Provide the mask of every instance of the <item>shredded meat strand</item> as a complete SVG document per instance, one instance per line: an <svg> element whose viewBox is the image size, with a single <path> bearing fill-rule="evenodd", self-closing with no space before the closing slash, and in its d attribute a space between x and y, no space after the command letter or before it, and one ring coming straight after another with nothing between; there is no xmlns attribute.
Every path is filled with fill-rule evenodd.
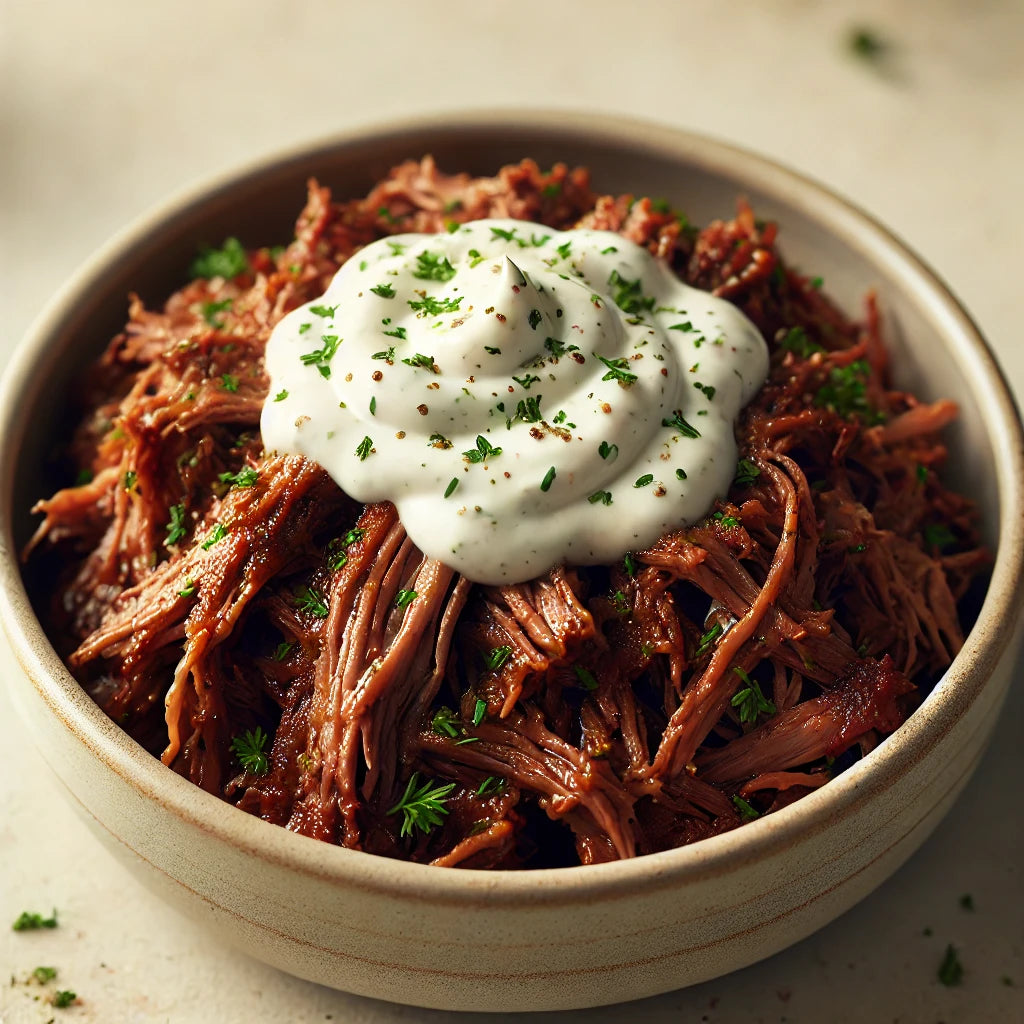
<svg viewBox="0 0 1024 1024"><path fill-rule="evenodd" d="M938 474L947 454L939 433L958 412L950 401L925 402L891 387L879 308L869 294L862 321L850 321L812 281L787 266L776 248L777 226L758 222L748 205L700 230L649 197L596 195L585 170L559 164L544 173L529 159L484 178L444 173L428 158L401 164L363 198L339 201L314 180L289 246L247 251L248 266L232 277L197 278L155 310L132 296L127 324L82 383L82 415L67 449L68 473L35 509L42 519L25 550L29 579L69 666L104 710L177 772L255 815L333 844L447 867L508 868L599 862L668 849L726 831L816 789L899 726L962 645L972 583L987 567L970 502L944 487ZM555 567L528 583L479 587L415 548L390 503L359 506L309 461L263 451L258 422L269 385L262 354L273 327L287 312L320 296L339 267L372 240L397 232L437 232L484 216L521 218L563 229L581 225L619 232L671 266L685 281L736 303L762 331L772 353L769 379L735 425L740 461L736 481L707 516L613 566ZM440 792L435 820L425 823L401 808L408 794L425 785Z"/></svg>

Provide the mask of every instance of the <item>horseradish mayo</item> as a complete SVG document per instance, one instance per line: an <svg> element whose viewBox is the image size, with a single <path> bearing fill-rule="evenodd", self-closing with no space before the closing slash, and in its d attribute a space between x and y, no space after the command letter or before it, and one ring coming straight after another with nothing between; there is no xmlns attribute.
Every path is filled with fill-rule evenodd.
<svg viewBox="0 0 1024 1024"><path fill-rule="evenodd" d="M402 234L377 241L354 255L337 273L323 297L288 314L274 329L265 357L272 384L261 418L266 449L300 454L321 464L344 491L361 502L392 501L411 539L424 552L480 583L524 582L558 563L609 563L706 514L715 499L727 491L736 469L735 418L766 379L768 352L758 329L732 304L686 285L646 250L614 233L590 230L555 231L537 224L512 220L480 220L440 235Z"/></svg>

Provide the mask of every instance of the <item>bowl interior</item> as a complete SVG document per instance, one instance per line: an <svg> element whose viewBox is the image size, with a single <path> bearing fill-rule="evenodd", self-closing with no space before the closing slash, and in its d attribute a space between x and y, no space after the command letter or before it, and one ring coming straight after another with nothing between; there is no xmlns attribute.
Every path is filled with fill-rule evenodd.
<svg viewBox="0 0 1024 1024"><path fill-rule="evenodd" d="M306 181L313 176L344 198L364 193L397 162L431 153L443 170L491 174L504 164L530 157L543 167L559 162L589 166L596 190L665 197L698 224L733 214L739 195L749 200L758 216L781 222L780 246L789 261L808 273L824 276L828 292L856 315L869 288L877 293L892 348L897 382L925 398L951 397L963 413L949 433L951 480L978 501L985 539L1002 560L997 572L1003 573L1001 615L1005 620L1009 586L1018 587L1021 525L1008 522L1009 510L1020 507L1021 447L1019 423L993 360L967 317L931 274L870 219L811 182L773 164L728 146L647 125L605 120L578 129L564 116L452 119L440 125L399 126L353 139L334 140L260 165L180 197L137 224L104 248L55 300L8 371L0 404L0 483L8 589L18 586L13 559L33 532L32 503L55 489L54 459L71 420L75 379L125 322L130 291L155 306L185 281L189 263L201 243L217 244L232 234L249 246L286 243L305 198ZM37 652L42 650L57 687L73 687L33 618L21 624ZM782 813L826 816L827 801L842 790L842 779L815 795L805 811L800 803ZM747 842L744 831L710 840L739 854ZM223 805L196 803L212 820ZM1016 562L1006 566L1005 548L1015 549ZM83 729L107 729L92 716ZM673 851L680 864L691 853ZM138 746L134 758L151 760Z"/></svg>

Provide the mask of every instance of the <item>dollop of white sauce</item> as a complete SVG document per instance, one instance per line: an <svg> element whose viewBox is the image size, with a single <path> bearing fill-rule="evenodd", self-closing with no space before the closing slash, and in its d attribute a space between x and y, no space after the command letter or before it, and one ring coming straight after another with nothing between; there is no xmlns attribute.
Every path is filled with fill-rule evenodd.
<svg viewBox="0 0 1024 1024"><path fill-rule="evenodd" d="M401 234L368 245L340 268L323 297L288 314L274 329L265 356L271 384L261 423L266 449L300 454L321 464L346 493L363 502L391 500L413 542L424 552L482 584L522 582L560 563L610 563L703 516L728 488L736 470L735 418L765 380L769 355L758 329L732 304L686 285L646 250L614 233L594 230L554 231L541 225L513 220L481 220L442 235Z"/></svg>

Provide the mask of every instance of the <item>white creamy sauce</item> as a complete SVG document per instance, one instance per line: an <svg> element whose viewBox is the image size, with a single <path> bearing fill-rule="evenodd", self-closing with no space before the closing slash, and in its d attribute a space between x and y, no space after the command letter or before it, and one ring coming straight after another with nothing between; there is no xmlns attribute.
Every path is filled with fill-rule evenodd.
<svg viewBox="0 0 1024 1024"><path fill-rule="evenodd" d="M484 219L441 235L403 234L378 241L360 251L340 269L322 298L287 315L274 330L265 355L272 386L261 417L266 449L301 454L323 466L343 490L361 502L391 500L415 545L475 581L494 584L524 581L559 563L609 563L706 514L717 497L725 494L737 469L733 422L767 377L768 351L756 327L730 303L685 285L649 252L611 232L587 230L559 232L523 221Z"/></svg>

